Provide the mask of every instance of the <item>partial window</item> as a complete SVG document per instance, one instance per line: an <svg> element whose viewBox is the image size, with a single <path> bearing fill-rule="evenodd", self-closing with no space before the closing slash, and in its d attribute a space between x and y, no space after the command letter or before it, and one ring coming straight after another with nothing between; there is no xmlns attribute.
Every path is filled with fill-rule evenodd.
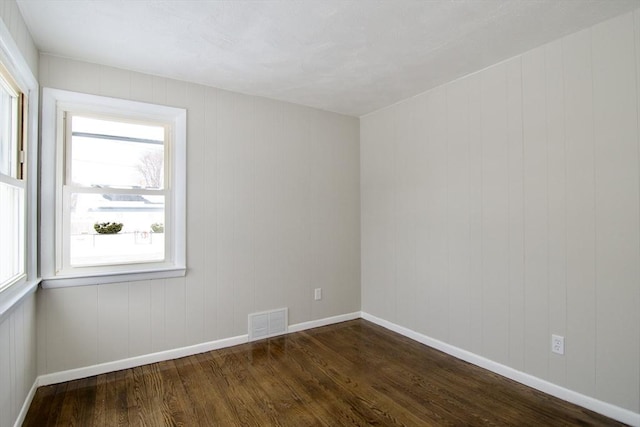
<svg viewBox="0 0 640 427"><path fill-rule="evenodd" d="M55 261L53 265L43 261L44 282L65 279L67 284L78 284L78 278L94 277L91 282L144 279L150 277L144 273L163 271L184 272L185 110L174 108L54 90L45 88L43 114L55 115L55 132L43 121L43 145L49 142L57 148L48 155L55 158L55 188L43 188L43 192L54 190L55 219L52 229L54 233ZM43 221L43 233L47 227L47 221Z"/></svg>
<svg viewBox="0 0 640 427"><path fill-rule="evenodd" d="M21 280L26 276L26 207L25 140L23 121L26 106L25 97L11 76L4 67L0 66L0 240L0 291Z"/></svg>

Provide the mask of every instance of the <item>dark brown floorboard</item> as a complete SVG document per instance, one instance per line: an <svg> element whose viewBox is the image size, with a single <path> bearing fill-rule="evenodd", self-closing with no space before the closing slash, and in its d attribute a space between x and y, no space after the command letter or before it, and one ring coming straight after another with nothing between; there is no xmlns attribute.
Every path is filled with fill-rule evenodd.
<svg viewBox="0 0 640 427"><path fill-rule="evenodd" d="M26 417L24 426L235 426L337 426L341 425L418 426L553 426L586 425L609 426L620 424L603 416L552 397L437 351L366 321L361 319L178 359L39 388Z"/></svg>

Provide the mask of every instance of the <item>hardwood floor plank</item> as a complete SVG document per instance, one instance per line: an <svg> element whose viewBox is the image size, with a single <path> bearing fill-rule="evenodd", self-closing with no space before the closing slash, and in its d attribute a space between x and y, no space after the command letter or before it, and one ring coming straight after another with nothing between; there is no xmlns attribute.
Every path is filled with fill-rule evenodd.
<svg viewBox="0 0 640 427"><path fill-rule="evenodd" d="M248 396L246 390L244 390L243 377L233 371L233 364L228 361L230 354L229 349L218 352L213 352L207 353L204 357L210 359L206 362L207 368L207 372L212 383L216 390L221 403L225 406L230 413L229 418L231 421L246 425L258 426L259 415L252 406L252 401Z"/></svg>
<svg viewBox="0 0 640 427"><path fill-rule="evenodd" d="M287 349L291 347L290 343L285 337L275 339L270 343L272 352L275 356L272 368L272 374L285 389L290 389L299 400L295 399L297 404L306 408L314 408L313 411L309 410L317 420L319 425L336 425L328 422L329 419L336 422L340 420L341 425L366 425L366 419L360 416L355 417L343 400L329 385L328 381L322 381L309 370L307 364L299 362Z"/></svg>
<svg viewBox="0 0 640 427"><path fill-rule="evenodd" d="M26 426L36 425L37 420L46 420L50 418L50 414L52 410L54 398L55 398L58 388L62 386L66 387L66 383L62 385L59 384L40 387L37 390L31 404L31 408L35 408L33 411L30 409L25 418L23 425Z"/></svg>
<svg viewBox="0 0 640 427"><path fill-rule="evenodd" d="M61 409L58 415L57 419L56 424L63 425L75 425L74 413L76 409L77 401L77 393L76 393L80 380L71 381L66 389L61 405Z"/></svg>
<svg viewBox="0 0 640 427"><path fill-rule="evenodd" d="M367 423L386 425L418 425L423 421L412 412L394 402L385 393L377 393L369 381L371 374L376 375L376 373L369 371L364 365L356 365L339 354L326 359L321 356L326 355L326 348L316 340L303 332L292 341L298 345L298 350L309 360L313 362L318 370L317 375L322 375L334 381L336 393L348 397L349 404L355 412L367 417Z"/></svg>
<svg viewBox="0 0 640 427"><path fill-rule="evenodd" d="M204 380L202 374L201 367L195 358L191 357L186 357L175 361L175 365L184 390L186 399L188 400L192 409L192 417L201 421L203 425L214 425L219 418L220 420L219 412L215 405L211 405L209 393L211 388L210 383Z"/></svg>
<svg viewBox="0 0 640 427"><path fill-rule="evenodd" d="M95 401L95 408L89 425L94 427L105 426L106 407L107 399L106 401L107 385L106 385L108 374L102 374L95 377L96 378L96 382L95 386L96 390Z"/></svg>
<svg viewBox="0 0 640 427"><path fill-rule="evenodd" d="M613 420L532 389L423 345L366 321L360 319L187 357L106 374L38 389L25 420L24 426L192 426L349 426L384 425L430 426L461 425L479 426L514 425L518 426L621 425Z"/></svg>
<svg viewBox="0 0 640 427"><path fill-rule="evenodd" d="M56 389L55 388L56 393L53 397L51 404L51 410L48 415L48 418L44 420L35 419L32 425L37 426L45 425L46 426L53 426L57 425L58 418L60 413L62 409L62 406L66 392L69 382L55 385Z"/></svg>
<svg viewBox="0 0 640 427"><path fill-rule="evenodd" d="M235 357L239 358L239 362L247 366L247 374L251 379L252 385L250 389L252 397L268 416L270 425L285 425L280 420L296 420L302 425L316 425L320 423L302 402L300 395L287 386L284 378L277 368L279 364L276 359L272 358L272 354L277 353L277 346L267 345L252 345L250 350L245 354L234 352Z"/></svg>

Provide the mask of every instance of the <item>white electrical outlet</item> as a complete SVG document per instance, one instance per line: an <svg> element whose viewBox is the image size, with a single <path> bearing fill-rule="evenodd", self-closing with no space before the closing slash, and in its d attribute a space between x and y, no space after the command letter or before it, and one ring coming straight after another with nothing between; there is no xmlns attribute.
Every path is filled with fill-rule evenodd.
<svg viewBox="0 0 640 427"><path fill-rule="evenodd" d="M322 289L320 288L315 288L314 295L314 300L321 300L322 298Z"/></svg>
<svg viewBox="0 0 640 427"><path fill-rule="evenodd" d="M562 336L556 335L552 335L552 347L551 349L553 353L558 353L556 354L564 355L564 337Z"/></svg>

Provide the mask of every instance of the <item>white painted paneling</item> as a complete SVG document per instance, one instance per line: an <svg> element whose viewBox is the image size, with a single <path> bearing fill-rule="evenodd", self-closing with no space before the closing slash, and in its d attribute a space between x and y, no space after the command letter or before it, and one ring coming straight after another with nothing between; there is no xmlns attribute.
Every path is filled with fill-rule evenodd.
<svg viewBox="0 0 640 427"><path fill-rule="evenodd" d="M590 395L595 395L596 306L595 287L595 203L593 111L591 54L591 31L583 31L563 39L565 115L566 167L566 200L567 230L566 287L567 291L566 324L567 337L566 358L566 382L568 388Z"/></svg>
<svg viewBox="0 0 640 427"><path fill-rule="evenodd" d="M508 268L505 268L505 262L508 258L508 148L506 63L487 69L481 76L482 94L481 115L482 131L476 143L481 144L482 156L482 284L483 306L482 333L482 355L501 363L506 363L508 358Z"/></svg>
<svg viewBox="0 0 640 427"><path fill-rule="evenodd" d="M427 94L424 115L420 119L426 121L427 128L426 141L427 145L428 167L426 171L430 184L425 195L429 200L430 205L427 224L430 242L427 253L429 261L429 279L427 283L428 295L427 315L425 327L428 334L433 337L444 341L448 340L448 274L447 203L447 164L448 160L447 149L446 91L442 87ZM399 305L398 310L402 311L403 307Z"/></svg>
<svg viewBox="0 0 640 427"><path fill-rule="evenodd" d="M606 396L622 406L640 412L640 335L636 329L640 323L640 228L637 97L633 14L628 14L594 27L592 34L595 164L596 242L596 331L597 337L596 360L596 395L600 398Z"/></svg>
<svg viewBox="0 0 640 427"><path fill-rule="evenodd" d="M283 105L283 118L284 124L289 130L282 135L282 149L286 159L282 163L283 168L278 171L278 178L279 186L276 197L284 208L280 213L282 222L279 228L281 232L280 241L282 246L275 250L282 250L281 256L289 261L284 267L285 298L286 304L289 309L289 322L293 324L298 323L305 313L311 313L313 301L311 290L304 285L309 279L310 234L310 211L308 205L310 197L309 191L310 187L309 175L310 167L310 150L309 143L299 144L309 139L311 130L309 110L297 108L292 105Z"/></svg>
<svg viewBox="0 0 640 427"><path fill-rule="evenodd" d="M131 97L142 102L152 103L154 94L153 87L153 76L135 73L131 75Z"/></svg>
<svg viewBox="0 0 640 427"><path fill-rule="evenodd" d="M256 255L255 262L255 311L260 312L275 308L277 301L282 301L284 290L282 286L281 273L277 268L275 261L277 254L273 249L279 237L277 230L277 208L274 197L276 187L275 172L277 166L279 150L275 150L279 140L277 123L281 118L281 111L277 102L265 99L258 99L255 106L266 113L256 117L255 130L257 139L254 148L256 157L263 160L255 163L255 208L257 213L255 219L256 223L255 250Z"/></svg>
<svg viewBox="0 0 640 427"><path fill-rule="evenodd" d="M151 351L152 353L166 350L170 348L167 344L165 324L167 320L165 314L166 314L165 307L165 279L150 281L150 309L151 329L150 333L151 343ZM56 371L47 371L51 373Z"/></svg>
<svg viewBox="0 0 640 427"><path fill-rule="evenodd" d="M186 338L186 285L185 287L186 278L182 277L165 279L165 295L164 318L165 340L165 346L167 349L183 347L187 344Z"/></svg>
<svg viewBox="0 0 640 427"><path fill-rule="evenodd" d="M124 70L107 67L96 66L99 78L99 95L116 97L117 98L129 98L131 91L131 73ZM81 70L74 68L71 64L65 69L71 69L80 74Z"/></svg>
<svg viewBox="0 0 640 427"><path fill-rule="evenodd" d="M25 300L22 305L23 315L23 328L22 335L24 338L24 350L23 354L24 366L24 370L22 375L23 379L23 396L26 396L33 384L37 375L37 368L36 364L37 352L37 298L34 294L33 296ZM19 396L18 401L19 403L25 400Z"/></svg>
<svg viewBox="0 0 640 427"><path fill-rule="evenodd" d="M14 419L15 408L13 405L15 387L11 380L12 371L11 368L12 361L15 350L10 344L11 326L11 318L6 318L0 325L0 341L3 349L12 349L9 351L0 351L0 425L5 426L10 426Z"/></svg>
<svg viewBox="0 0 640 427"><path fill-rule="evenodd" d="M185 327L187 344L196 344L205 341L204 324L205 309L206 257L206 241L209 237L207 230L210 225L205 209L206 197L188 197L187 202L187 223L196 230L201 231L190 235L191 242L189 244L192 249L188 257L193 261L185 285L185 305L190 308L186 313ZM187 180L191 185L194 194L206 194L209 183L203 179L207 165L205 160L206 150L206 120L205 101L206 93L200 86L193 84L188 84L186 88L187 107L190 112L187 118L189 133L189 147L193 147L192 154L187 159Z"/></svg>
<svg viewBox="0 0 640 427"><path fill-rule="evenodd" d="M545 68L544 48L539 48L522 56L523 96L524 208L525 304L525 371L541 378L547 378L550 336L549 329L548 272L548 200L546 101Z"/></svg>
<svg viewBox="0 0 640 427"><path fill-rule="evenodd" d="M520 57L507 62L507 88L508 164L508 235L509 239L508 256L508 278L509 294L508 309L509 313L508 324L509 331L508 342L509 365L516 369L523 370L524 366L525 337L524 330L525 321L524 310L525 306L524 291L524 196L522 110L522 63Z"/></svg>
<svg viewBox="0 0 640 427"><path fill-rule="evenodd" d="M481 111L482 97L481 74L476 74L468 77L469 87L469 133L471 137L469 145L469 175L470 201L468 214L470 223L470 279L467 287L470 298L469 316L470 332L470 340L466 345L469 350L477 354L482 354L483 319L484 305L482 266L482 250L484 234L482 227L482 206L483 200L482 185L482 170L483 166L482 147L478 137L482 132Z"/></svg>
<svg viewBox="0 0 640 427"><path fill-rule="evenodd" d="M98 65L87 63L82 63L80 67L74 69L70 69L68 59L55 57L50 57L45 60L45 64L49 64L45 73L41 77L41 85L49 78L65 82L65 86L70 90L92 94L100 94L101 71ZM67 73L63 70L69 70Z"/></svg>
<svg viewBox="0 0 640 427"><path fill-rule="evenodd" d="M46 359L45 366L46 372L54 372L71 369L76 367L96 364L98 360L98 294L96 286L79 287L44 290L39 291L39 298L46 298L46 332L44 338L46 342L37 344L46 349Z"/></svg>
<svg viewBox="0 0 640 427"><path fill-rule="evenodd" d="M470 134L469 121L469 95L468 78L453 83L447 87L447 121L448 155L447 180L448 184L447 214L448 218L448 267L449 289L449 305L448 309L449 319L449 341L454 345L458 346L468 344L471 339L470 317L468 313L472 304L469 286L471 281L470 270L470 218L469 214L470 206L470 142L476 139ZM422 163L422 157L414 156Z"/></svg>
<svg viewBox="0 0 640 427"><path fill-rule="evenodd" d="M129 292L128 299L128 338L129 356L133 357L141 355L152 353L151 338L151 287L155 285L155 281L140 281L138 282L130 282L128 288Z"/></svg>
<svg viewBox="0 0 640 427"><path fill-rule="evenodd" d="M35 340L36 335L35 310L35 304L36 298L35 294L31 294L4 316L0 326L0 377L0 426L13 426L36 378L36 363Z"/></svg>
<svg viewBox="0 0 640 427"><path fill-rule="evenodd" d="M399 323L409 325L414 328L419 326L417 299L417 286L416 267L417 261L416 240L417 222L415 206L422 195L416 192L416 185L420 180L416 170L415 151L415 121L411 111L416 111L415 100L412 99L398 106L397 113L396 134L394 147L395 157L396 185L399 190L395 202L395 208L398 214L396 220L396 241L394 255L396 274L396 303L398 307L407 307L407 310L398 310L397 319Z"/></svg>
<svg viewBox="0 0 640 427"><path fill-rule="evenodd" d="M18 7L15 0L3 0L0 9L0 17L5 25L30 68L34 76L38 77L38 50L35 45Z"/></svg>
<svg viewBox="0 0 640 427"><path fill-rule="evenodd" d="M153 93L151 102L161 104L167 104L167 96L166 91L167 83L167 79L159 77L152 76L152 87Z"/></svg>
<svg viewBox="0 0 640 427"><path fill-rule="evenodd" d="M117 360L125 358L129 356L129 335L128 331L129 319L129 288L127 283L116 283L97 287L98 317L98 348L97 352L98 358L97 363L102 363L113 360Z"/></svg>
<svg viewBox="0 0 640 427"><path fill-rule="evenodd" d="M206 219L206 225L200 232L204 237L203 259L204 265L203 284L204 292L203 301L204 307L203 342L210 342L221 336L218 327L218 311L217 306L218 284L217 276L218 272L217 265L218 230L217 211L217 168L211 165L216 165L217 153L217 101L218 91L212 88L204 89L205 97L204 111L205 119L205 137L202 154L205 159L210 159L206 163L202 178L203 210L202 214Z"/></svg>
<svg viewBox="0 0 640 427"><path fill-rule="evenodd" d="M416 110L414 114L416 134L411 136L415 143L414 160L419 168L415 184L415 190L418 196L415 201L416 217L415 243L416 251L416 284L418 288L416 292L417 320L419 325L418 330L426 333L428 310L419 308L428 306L430 290L429 286L431 271L429 254L430 228L429 230L431 201L428 195L429 187L428 183L423 179L425 167L428 167L429 157L429 142L427 138L428 123L425 119L427 115L427 103L425 97L416 97ZM361 167L365 167L365 162L361 161ZM362 214L363 218L365 214L363 210ZM363 232L363 238L367 236ZM361 136L362 142L365 139Z"/></svg>
<svg viewBox="0 0 640 427"><path fill-rule="evenodd" d="M247 315L259 309L289 307L290 323L299 323L360 310L359 174L358 119L158 77L43 55L40 61L43 85L55 88L90 91L95 93L188 108L187 183L187 275L183 278L41 291L45 319L39 343L41 350L40 373L44 374L247 334ZM312 287L322 287L325 300L314 308Z"/></svg>
<svg viewBox="0 0 640 427"><path fill-rule="evenodd" d="M562 336L566 336L566 220L566 172L564 114L564 87L562 42L558 41L545 46L546 119L547 135L547 172L548 194L548 276L549 292L548 296L549 316L549 333ZM549 380L560 385L565 386L566 357L551 353L549 360Z"/></svg>
<svg viewBox="0 0 640 427"><path fill-rule="evenodd" d="M636 413L640 412L640 164L639 151L640 12L634 12L541 47L520 56L362 118L361 122L362 272L362 311L534 376ZM551 355L550 333L566 336L565 356ZM421 211L417 227L410 226L412 210ZM404 286L412 280L415 267L418 289ZM409 295L423 295L418 305L408 301ZM449 309L445 320L437 313L440 307ZM422 315L423 324L413 328L412 321ZM411 124L410 116L418 116L418 125ZM446 103L437 100L446 92Z"/></svg>
<svg viewBox="0 0 640 427"><path fill-rule="evenodd" d="M255 140L254 120L247 122L246 117L255 117L254 98L243 95L232 94L232 107L228 109L227 123L224 123L224 114L219 110L220 118L219 128L229 125L232 129L227 130L229 136L227 140L232 158L233 172L233 200L232 207L233 221L230 225L233 235L232 245L227 249L231 251L233 258L233 292L234 296L233 313L233 327L231 334L235 336L247 333L247 317L248 313L254 312L255 254L254 244L256 211L255 206L255 164L256 160L253 147Z"/></svg>

